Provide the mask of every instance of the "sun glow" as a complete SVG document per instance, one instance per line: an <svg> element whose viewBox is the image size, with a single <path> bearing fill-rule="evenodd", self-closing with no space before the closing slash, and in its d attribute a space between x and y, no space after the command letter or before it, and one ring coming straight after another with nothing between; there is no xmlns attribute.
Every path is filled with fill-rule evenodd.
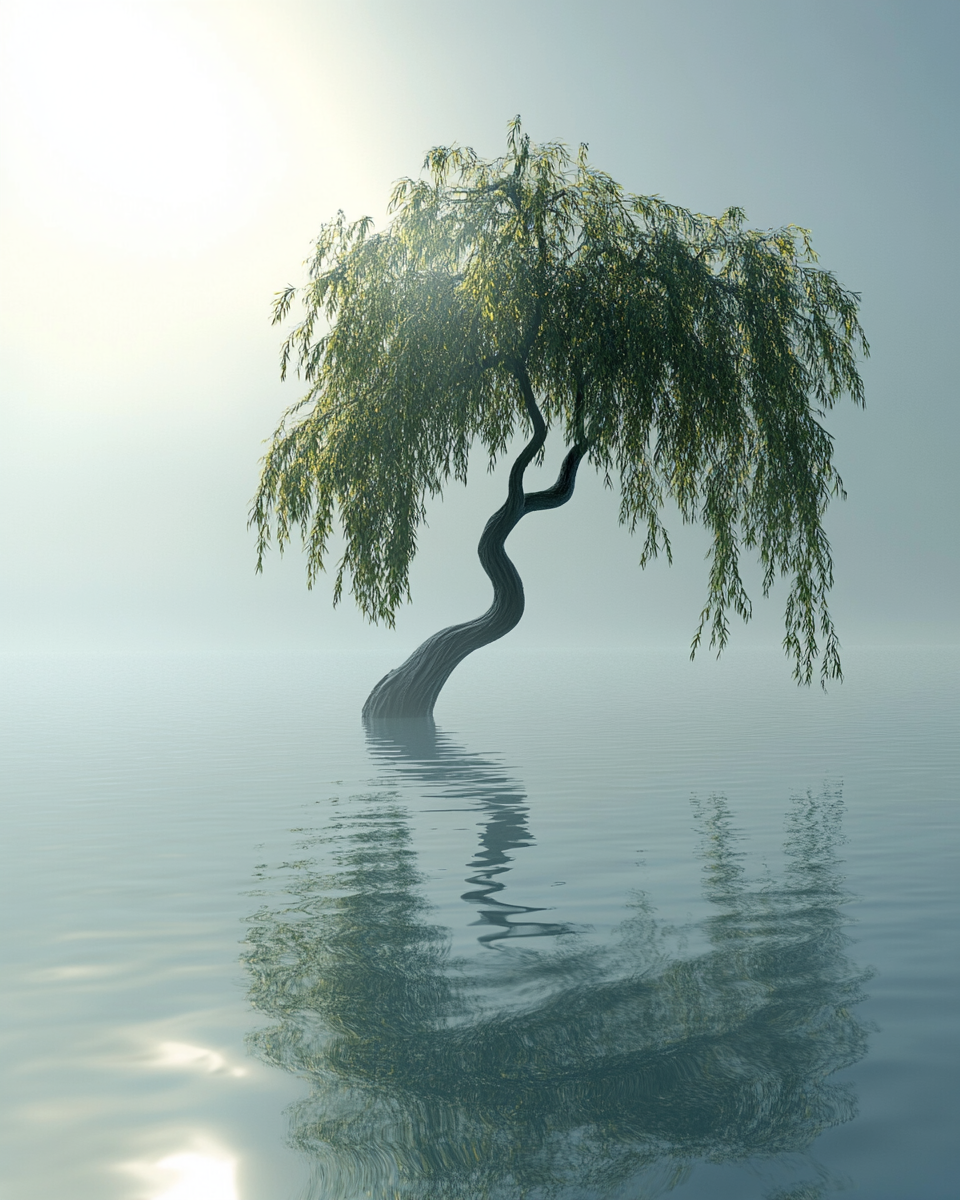
<svg viewBox="0 0 960 1200"><path fill-rule="evenodd" d="M40 2L15 7L7 22L4 74L5 139L15 188L34 216L96 242L163 251L204 245L249 220L280 173L268 111L254 87L219 48L215 39L180 7L152 3Z"/></svg>

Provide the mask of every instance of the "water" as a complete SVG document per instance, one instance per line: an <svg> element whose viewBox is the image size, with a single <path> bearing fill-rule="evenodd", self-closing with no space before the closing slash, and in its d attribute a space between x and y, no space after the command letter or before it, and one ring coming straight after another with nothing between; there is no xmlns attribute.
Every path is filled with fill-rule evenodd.
<svg viewBox="0 0 960 1200"><path fill-rule="evenodd" d="M684 1200L806 1200L853 1189L876 1200L956 1196L958 1068L958 845L960 653L952 649L848 651L843 687L798 692L775 651L689 665L681 653L515 655L503 644L467 660L440 698L436 735L364 737L357 715L367 688L391 664L371 655L7 659L4 688L2 1189L9 1200L324 1200L342 1197L680 1197Z"/></svg>

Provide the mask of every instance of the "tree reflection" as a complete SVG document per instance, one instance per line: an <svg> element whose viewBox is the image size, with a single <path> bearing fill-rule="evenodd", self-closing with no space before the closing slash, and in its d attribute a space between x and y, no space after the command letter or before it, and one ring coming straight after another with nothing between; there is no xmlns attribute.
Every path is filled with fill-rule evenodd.
<svg viewBox="0 0 960 1200"><path fill-rule="evenodd" d="M422 786L447 806L479 812L485 817L478 852L468 865L473 873L466 880L473 887L460 898L477 908L477 925L491 927L477 938L482 945L492 946L506 938L555 936L575 932L570 925L534 919L534 914L546 911L545 907L535 907L506 903L499 895L506 887L500 877L508 872L516 851L535 842L526 822L528 808L523 788L495 762L467 752L436 728L432 721L383 720L366 724L372 758L387 766L393 777Z"/></svg>
<svg viewBox="0 0 960 1200"><path fill-rule="evenodd" d="M610 1194L632 1179L647 1196L675 1185L697 1159L720 1162L803 1151L824 1129L852 1119L856 1102L848 1088L829 1077L866 1053L866 1030L851 1014L864 978L845 957L840 908L846 898L836 859L843 802L831 794L792 803L784 844L789 864L778 884L749 884L727 803L715 798L696 806L702 840L705 894L716 911L696 928L699 950L678 957L647 899L637 895L616 940L606 948L565 936L549 951L523 951L454 961L447 929L431 924L404 806L395 794L379 792L353 801L323 834L327 872L310 856L285 868L285 906L264 908L253 920L248 955L252 1003L275 1023L251 1038L257 1055L310 1081L312 1094L291 1109L293 1142L314 1157L316 1197L459 1198ZM466 900L478 906L485 938L571 932L571 927L532 921L533 910L505 904L497 895L513 851L529 843L523 791L497 767L432 736L419 745L382 738L373 748L389 769L428 786L443 798L483 809L488 818ZM492 1014L479 997L489 997L491 968L512 1005ZM778 1196L820 1194L808 1188ZM520 993L537 999L518 1006Z"/></svg>

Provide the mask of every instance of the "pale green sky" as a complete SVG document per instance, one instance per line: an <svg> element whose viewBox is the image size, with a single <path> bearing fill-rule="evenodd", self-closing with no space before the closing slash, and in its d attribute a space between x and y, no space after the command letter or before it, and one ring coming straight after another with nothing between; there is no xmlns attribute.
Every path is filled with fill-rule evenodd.
<svg viewBox="0 0 960 1200"><path fill-rule="evenodd" d="M489 596L472 549L502 485L481 473L433 514L414 576L414 602L393 633L370 630L348 605L333 613L327 586L308 594L296 553L256 578L245 520L262 446L297 387L277 380L278 332L268 324L272 292L299 275L313 235L338 208L381 217L392 180L416 171L429 146L457 139L498 154L507 120L519 112L533 138L590 142L592 160L626 185L708 213L740 204L754 225L809 225L823 264L863 296L863 320L872 343L866 413L847 407L830 422L850 499L828 515L837 566L834 611L843 641L958 641L960 472L953 465L960 436L956 374L958 250L950 229L957 209L959 9L955 3L775 2L570 3L559 0L272 2L33 2L2 10L2 327L0 349L3 525L0 642L5 647L377 644L397 658L437 626L479 614ZM509 542L529 594L516 642L687 643L706 588L700 536L679 536L676 566L637 570L638 547L616 524L616 498L586 476L568 508L528 519ZM775 594L739 641L778 640L783 596Z"/></svg>

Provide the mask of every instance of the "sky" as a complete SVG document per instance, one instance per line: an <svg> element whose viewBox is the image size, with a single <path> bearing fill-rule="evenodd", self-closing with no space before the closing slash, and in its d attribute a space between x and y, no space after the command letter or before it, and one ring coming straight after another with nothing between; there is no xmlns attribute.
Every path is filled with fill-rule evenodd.
<svg viewBox="0 0 960 1200"><path fill-rule="evenodd" d="M334 611L328 581L307 592L303 559L295 546L256 577L254 539L245 526L261 453L298 384L279 380L280 331L269 323L273 293L301 280L313 237L337 209L383 222L392 181L417 172L430 146L461 141L489 157L503 152L506 124L517 113L533 139L589 143L591 160L626 186L710 214L738 204L755 227L809 226L823 265L862 297L862 320L871 343L865 412L846 402L828 419L849 498L826 516L837 568L832 607L843 644L957 643L960 582L957 238L960 6L859 0L484 1L393 0L152 0L4 3L0 6L0 555L0 648L7 650L384 648L400 659L435 628L480 614L490 598L474 549L485 519L502 501L503 475L477 471L431 508L412 578L413 597L392 631L367 625L347 600ZM586 473L567 508L527 518L508 543L527 588L527 615L511 636L517 645L688 645L706 593L703 532L674 528L675 564L637 568L641 545L616 524L617 497ZM734 645L779 643L785 587L757 603L750 628L734 627Z"/></svg>

